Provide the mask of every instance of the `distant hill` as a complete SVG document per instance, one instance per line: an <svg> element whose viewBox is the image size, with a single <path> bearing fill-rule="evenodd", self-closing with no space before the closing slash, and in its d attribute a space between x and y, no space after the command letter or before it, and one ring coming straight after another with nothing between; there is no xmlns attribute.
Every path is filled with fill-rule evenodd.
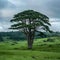
<svg viewBox="0 0 60 60"><path fill-rule="evenodd" d="M26 36L21 32L17 31L14 32L13 31L9 32L0 32L0 41L9 40L9 39L12 40L16 40L17 41L22 40L26 40ZM60 36L60 32L54 32L52 33L44 32L45 35L43 35L39 33L36 32L35 38L42 38L54 36Z"/></svg>

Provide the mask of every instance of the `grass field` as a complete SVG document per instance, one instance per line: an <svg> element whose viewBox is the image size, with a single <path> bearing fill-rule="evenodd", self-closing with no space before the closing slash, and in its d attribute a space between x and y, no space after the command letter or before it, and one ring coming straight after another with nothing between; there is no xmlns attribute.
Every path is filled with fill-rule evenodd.
<svg viewBox="0 0 60 60"><path fill-rule="evenodd" d="M27 41L17 41L19 42L13 41L8 41L0 42L0 60L60 60L60 37L51 37L54 41L53 42L47 41L47 38L37 39L34 41L33 48L32 50L28 50L27 47Z"/></svg>

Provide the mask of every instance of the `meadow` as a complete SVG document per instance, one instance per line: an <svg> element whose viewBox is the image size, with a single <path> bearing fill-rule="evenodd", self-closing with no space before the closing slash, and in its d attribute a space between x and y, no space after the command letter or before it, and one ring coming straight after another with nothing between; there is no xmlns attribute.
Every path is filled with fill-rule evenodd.
<svg viewBox="0 0 60 60"><path fill-rule="evenodd" d="M60 60L60 37L49 37L51 38L46 38L36 39L34 40L33 49L32 50L28 50L27 47L27 41L23 40L25 41L13 41L9 40L11 41L7 40L9 41L0 42L0 60ZM50 40L49 41L49 39L50 39Z"/></svg>

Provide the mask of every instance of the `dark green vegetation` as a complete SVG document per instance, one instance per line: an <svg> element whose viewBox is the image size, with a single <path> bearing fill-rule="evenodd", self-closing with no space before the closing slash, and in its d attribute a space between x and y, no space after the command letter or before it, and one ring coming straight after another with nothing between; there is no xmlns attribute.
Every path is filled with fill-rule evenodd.
<svg viewBox="0 0 60 60"><path fill-rule="evenodd" d="M21 40L25 40L26 39L24 34L18 31L17 32L15 31L16 32L10 31L12 32L0 32L0 41L11 40L17 41Z"/></svg>
<svg viewBox="0 0 60 60"><path fill-rule="evenodd" d="M14 31L10 32L0 32L0 41L6 41L10 40L14 41L18 41L23 40L21 41L26 40L26 36L21 32L17 31L13 32ZM44 38L56 36L60 36L60 32L56 32L50 33L44 32L45 35L40 35L40 33L36 33L35 35L35 39L42 38Z"/></svg>
<svg viewBox="0 0 60 60"><path fill-rule="evenodd" d="M27 39L28 45L28 49L32 49L33 44L35 35L35 32L39 32L42 36L43 33L42 30L47 32L51 32L51 29L50 31L49 26L51 26L51 24L49 22L49 18L45 15L39 12L32 10L27 10L22 12L15 14L17 15L14 15L13 19L10 21L14 24L13 25L12 24L10 29L16 29L24 33ZM14 22L15 22L16 23L14 23Z"/></svg>
<svg viewBox="0 0 60 60"><path fill-rule="evenodd" d="M48 37L50 38L45 38L37 39L34 41L33 48L32 50L28 50L27 47L27 41L23 40L25 41L8 41L0 42L0 60L60 60L60 37Z"/></svg>

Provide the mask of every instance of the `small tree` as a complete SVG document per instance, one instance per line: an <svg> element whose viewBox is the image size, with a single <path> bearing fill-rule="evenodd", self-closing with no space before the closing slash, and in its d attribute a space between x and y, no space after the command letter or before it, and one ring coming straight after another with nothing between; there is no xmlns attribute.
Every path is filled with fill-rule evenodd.
<svg viewBox="0 0 60 60"><path fill-rule="evenodd" d="M17 22L15 24L11 25L11 29L17 29L21 31L22 30L22 31L26 36L27 37L27 41L28 41L28 49L32 49L33 41L34 40L35 32L38 31L38 27L41 27L41 29L45 30L45 31L49 31L50 32L50 30L48 26L50 26L50 23L49 23L49 18L45 15L39 12L33 11L33 10L28 10L18 13L18 14L14 15L13 19L11 20L11 22ZM40 33L43 34L43 32L39 30ZM20 29L22 29L20 30Z"/></svg>

